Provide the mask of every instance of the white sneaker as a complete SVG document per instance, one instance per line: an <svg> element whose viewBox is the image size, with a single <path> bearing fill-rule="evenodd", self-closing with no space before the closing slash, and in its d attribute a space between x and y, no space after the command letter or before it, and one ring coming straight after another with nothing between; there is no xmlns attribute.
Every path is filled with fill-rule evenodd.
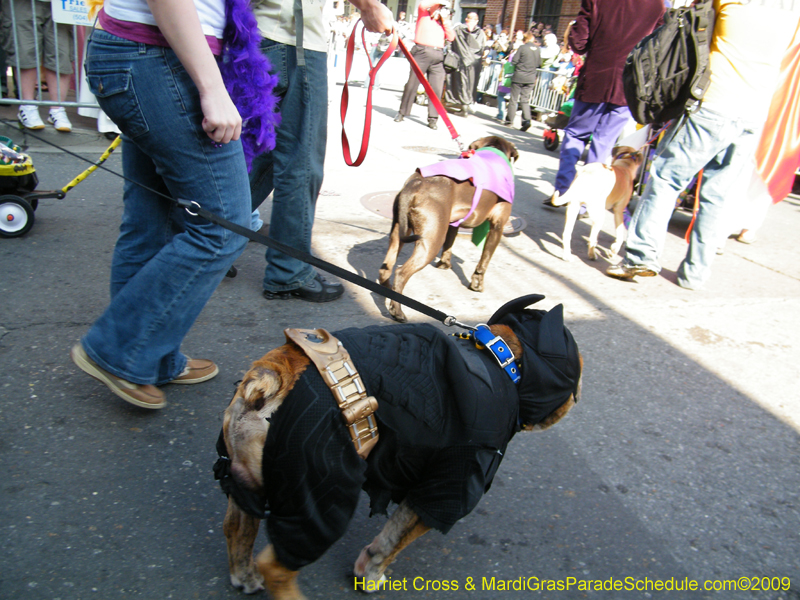
<svg viewBox="0 0 800 600"><path fill-rule="evenodd" d="M54 125L55 129L61 132L71 132L72 128L72 124L68 118L64 108L52 108L49 113L48 122Z"/></svg>
<svg viewBox="0 0 800 600"><path fill-rule="evenodd" d="M25 128L33 130L39 130L45 127L44 123L41 119L37 105L20 105L18 113L18 120Z"/></svg>

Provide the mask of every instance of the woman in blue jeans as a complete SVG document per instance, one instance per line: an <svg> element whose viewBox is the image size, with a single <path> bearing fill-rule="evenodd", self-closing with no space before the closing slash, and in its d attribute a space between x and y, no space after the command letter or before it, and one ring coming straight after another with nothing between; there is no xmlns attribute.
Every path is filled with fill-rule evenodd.
<svg viewBox="0 0 800 600"><path fill-rule="evenodd" d="M179 209L170 199L187 199L221 217L247 228L251 211L247 169L241 140L242 118L225 88L218 63L225 20L224 0L167 0L149 3L139 0L107 0L98 17L101 28L93 30L87 52L86 69L90 87L102 108L123 132L124 211L111 266L111 300L109 306L70 354L79 368L104 383L121 398L142 408L157 409L165 406L165 394L157 387L167 383L191 384L207 380L219 373L216 365L208 360L191 360L180 351L181 342L230 266L246 245L246 239Z"/></svg>

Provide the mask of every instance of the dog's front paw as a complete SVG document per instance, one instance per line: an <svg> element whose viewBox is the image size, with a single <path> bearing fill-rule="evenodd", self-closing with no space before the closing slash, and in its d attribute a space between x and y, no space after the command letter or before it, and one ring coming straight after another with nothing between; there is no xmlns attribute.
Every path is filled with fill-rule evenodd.
<svg viewBox="0 0 800 600"><path fill-rule="evenodd" d="M404 314L401 306L398 302L394 301L390 301L388 309L390 314L397 322L402 323L408 322Z"/></svg>
<svg viewBox="0 0 800 600"><path fill-rule="evenodd" d="M484 290L483 275L473 274L469 287L470 290L477 292L483 292Z"/></svg>
<svg viewBox="0 0 800 600"><path fill-rule="evenodd" d="M588 256L590 260L597 260L597 246L589 246L588 249Z"/></svg>
<svg viewBox="0 0 800 600"><path fill-rule="evenodd" d="M621 249L623 242L620 242L612 244L611 248L610 248L612 256L618 255Z"/></svg>
<svg viewBox="0 0 800 600"><path fill-rule="evenodd" d="M452 266L450 262L441 261L441 260L436 264L436 268L439 269L445 270L449 270L453 267Z"/></svg>
<svg viewBox="0 0 800 600"><path fill-rule="evenodd" d="M231 583L235 588L240 589L246 594L252 594L264 590L264 582L262 576L254 571L241 575L230 574L230 579Z"/></svg>
<svg viewBox="0 0 800 600"><path fill-rule="evenodd" d="M567 262L572 262L574 258L574 256L571 252L571 251L565 249L562 254L562 259Z"/></svg>

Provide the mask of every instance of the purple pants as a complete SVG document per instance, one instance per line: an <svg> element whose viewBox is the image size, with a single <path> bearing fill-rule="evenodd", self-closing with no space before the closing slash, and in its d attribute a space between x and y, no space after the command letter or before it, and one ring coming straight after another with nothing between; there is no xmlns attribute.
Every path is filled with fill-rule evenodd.
<svg viewBox="0 0 800 600"><path fill-rule="evenodd" d="M582 154L586 144L590 143L586 163L603 162L608 158L619 135L631 116L628 107L607 103L588 103L575 99L573 109L567 126L564 131L564 137L561 148L559 169L555 180L555 188L561 196L569 189L576 175L576 165Z"/></svg>

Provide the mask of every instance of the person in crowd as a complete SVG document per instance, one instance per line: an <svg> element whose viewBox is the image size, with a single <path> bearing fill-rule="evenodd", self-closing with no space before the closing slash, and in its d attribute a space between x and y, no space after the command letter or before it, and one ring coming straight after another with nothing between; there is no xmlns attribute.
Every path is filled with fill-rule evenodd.
<svg viewBox="0 0 800 600"><path fill-rule="evenodd" d="M455 35L449 20L447 9L450 5L449 0L420 0L417 11L417 20L414 41L415 45L411 53L436 94L441 97L445 79L445 73L443 64L445 41L453 41ZM394 121L401 122L409 115L415 99L419 85L419 81L414 71L410 70L409 77L403 91L400 107ZM438 115L435 107L432 102L428 102L428 128L437 129Z"/></svg>
<svg viewBox="0 0 800 600"><path fill-rule="evenodd" d="M501 67L500 76L497 89L497 103L498 111L495 119L501 122L505 122L505 109L508 96L511 90L512 80L514 69L513 65L504 53L498 53L498 60L501 61Z"/></svg>
<svg viewBox="0 0 800 600"><path fill-rule="evenodd" d="M111 265L110 304L70 353L77 367L100 381L123 400L140 407L160 410L166 402L162 384L195 384L214 378L220 369L210 360L189 358L181 351L182 340L248 240L173 204L169 199L190 200L209 212L243 227L249 226L251 212L245 151L241 137L245 138L252 153L270 146L274 136L274 98L266 64L256 51L243 60L251 68L246 77L222 79L226 61L218 59L224 49L238 47L223 31L233 32L241 39L237 28L227 28L224 0L165 0L148 4L131 0L106 0L99 13L100 28L92 30L85 65L87 78L101 108L123 132L122 157L125 178L122 222ZM252 14L243 2L231 22L244 27L247 35L257 35ZM247 107L259 107L248 121L247 135L242 135L242 118L234 100ZM230 83L234 99L225 86Z"/></svg>
<svg viewBox="0 0 800 600"><path fill-rule="evenodd" d="M323 18L323 4L316 4L313 8L303 7L302 20L296 19L293 5L279 0L256 0L253 6L262 40L261 49L279 78L277 88L281 118L274 150L255 157L250 174L250 186L253 208L257 207L273 192L273 198L269 232L272 239L304 252L310 253L316 203L322 184L327 135L328 94L326 40ZM268 247L262 294L266 300L280 300L294 298L317 303L332 301L342 296L344 289L341 283L329 281L311 266L274 249ZM392 13L377 0L353 0L367 31L379 33L392 31L394 23Z"/></svg>
<svg viewBox="0 0 800 600"><path fill-rule="evenodd" d="M508 31L504 29L497 35L492 47L496 55L503 54L503 56L507 58L510 52L510 44L508 36Z"/></svg>
<svg viewBox="0 0 800 600"><path fill-rule="evenodd" d="M392 35L385 32L380 33L376 32L368 32L365 36L370 54L370 58L373 65L376 65L390 45L392 40ZM381 69L375 74L374 85L375 90L380 89ZM369 85L369 70L368 68L363 85L366 89Z"/></svg>
<svg viewBox="0 0 800 600"><path fill-rule="evenodd" d="M63 24L57 24L53 21L50 0L3 0L3 19L10 19L12 1L16 28L15 33L7 36L5 42L5 50L8 62L13 65L19 64L18 80L20 100L35 100L40 66L46 83L50 100L57 103L64 102L69 91L73 72L73 27ZM25 129L40 130L45 127L36 104L20 104L17 117L19 122ZM71 132L72 125L63 106L51 106L47 120L60 132ZM15 55L14 37L19 55Z"/></svg>
<svg viewBox="0 0 800 600"><path fill-rule="evenodd" d="M512 49L515 51L523 45L524 41L524 32L521 30L516 30L514 38L512 45Z"/></svg>
<svg viewBox="0 0 800 600"><path fill-rule="evenodd" d="M667 227L678 196L699 170L704 169L700 189L700 205L687 252L677 271L677 284L685 289L698 290L707 282L722 235L728 235L725 205L747 188L753 171L752 160L770 105L780 71L780 60L800 25L800 6L791 3L765 2L743 3L731 0L714 0L716 17L709 61L711 83L698 110L675 122L667 133L650 168L650 178L630 224L623 261L606 269L607 276L626 280L654 276L661 271L660 259L665 242Z"/></svg>
<svg viewBox="0 0 800 600"><path fill-rule="evenodd" d="M551 69L557 58L560 52L560 47L558 43L557 37L554 33L550 32L545 34L544 38L544 42L540 50L542 60L542 64L541 68L546 69Z"/></svg>
<svg viewBox="0 0 800 600"><path fill-rule="evenodd" d="M475 95L480 71L482 67L483 48L486 41L484 31L477 26L479 21L477 13L471 12L467 15L465 22L457 24L454 28L454 39L451 44L450 49L459 57L459 65L456 71L451 72L447 94L451 103L456 105L460 105L462 113L465 117L469 112L474 112L472 105L475 101Z"/></svg>
<svg viewBox="0 0 800 600"><path fill-rule="evenodd" d="M517 106L521 101L522 113L522 120L520 130L524 132L531 127L531 113L530 98L538 75L537 71L541 65L541 57L539 48L534 41L534 36L528 31L523 37L523 45L515 52L511 62L514 67L506 125L512 126L516 116Z"/></svg>
<svg viewBox="0 0 800 600"><path fill-rule="evenodd" d="M576 20L570 24L566 36L573 51L579 54L587 53L586 61L578 76L573 109L561 145L559 168L556 176L554 194L545 201L545 205L554 206L553 201L568 190L576 176L576 165L588 143L589 147L587 163L603 162L607 159L618 136L631 117L622 89L622 70L627 56L636 43L651 32L660 20L664 11L663 0L582 0L580 12Z"/></svg>
<svg viewBox="0 0 800 600"><path fill-rule="evenodd" d="M405 11L399 11L396 26L399 39L403 41L404 45L410 50L414 45L413 41L414 35L412 24L407 21L407 15ZM399 45L395 52L394 57L404 57L402 50Z"/></svg>
<svg viewBox="0 0 800 600"><path fill-rule="evenodd" d="M492 28L489 24L483 27L483 30L485 37L484 49L489 50L492 48L495 36Z"/></svg>

